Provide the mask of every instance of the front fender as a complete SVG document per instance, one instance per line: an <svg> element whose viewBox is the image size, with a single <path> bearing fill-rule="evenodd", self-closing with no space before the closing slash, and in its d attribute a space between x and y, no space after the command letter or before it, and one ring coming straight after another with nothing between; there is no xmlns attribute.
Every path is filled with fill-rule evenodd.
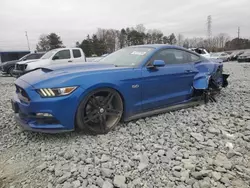
<svg viewBox="0 0 250 188"><path fill-rule="evenodd" d="M84 91L80 97L78 98L78 102L81 102L84 98L85 97L91 92L98 89L104 88L108 88L116 90L121 96L123 98L125 97L121 94L123 93L121 92L119 87L113 84L109 83L100 83L102 84L98 84L92 85L93 86L86 88L88 89L84 88L86 87L80 86Z"/></svg>
<svg viewBox="0 0 250 188"><path fill-rule="evenodd" d="M209 85L209 82L211 75L210 75L206 73L200 73L198 74L194 77L193 86L195 89L207 89Z"/></svg>

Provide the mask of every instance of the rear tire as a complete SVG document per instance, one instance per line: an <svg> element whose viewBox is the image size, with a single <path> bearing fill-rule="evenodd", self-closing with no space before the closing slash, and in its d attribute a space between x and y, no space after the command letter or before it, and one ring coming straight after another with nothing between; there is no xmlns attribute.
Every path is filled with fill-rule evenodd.
<svg viewBox="0 0 250 188"><path fill-rule="evenodd" d="M99 89L92 92L86 96L80 104L77 111L76 118L76 123L78 128L82 130L87 130L91 134L106 134L111 130L120 122L123 112L123 102L121 97L119 93L113 89L107 88L102 88L104 89Z"/></svg>

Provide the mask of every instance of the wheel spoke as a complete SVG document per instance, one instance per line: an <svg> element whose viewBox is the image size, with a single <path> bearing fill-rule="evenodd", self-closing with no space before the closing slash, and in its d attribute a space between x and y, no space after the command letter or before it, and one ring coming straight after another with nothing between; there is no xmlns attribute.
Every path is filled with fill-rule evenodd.
<svg viewBox="0 0 250 188"><path fill-rule="evenodd" d="M100 115L99 118L100 123L100 127L103 132L106 130L106 119L104 115Z"/></svg>
<svg viewBox="0 0 250 188"><path fill-rule="evenodd" d="M100 103L98 99L94 96L92 96L90 100L90 105L92 105L94 107L99 107Z"/></svg>
<svg viewBox="0 0 250 188"><path fill-rule="evenodd" d="M107 107L110 103L111 105L111 102L114 96L114 93L110 92L106 98L105 96L104 102L103 100L102 104Z"/></svg>
<svg viewBox="0 0 250 188"><path fill-rule="evenodd" d="M108 108L106 111L106 115L115 116L120 116L121 112L121 111L114 109Z"/></svg>
<svg viewBox="0 0 250 188"><path fill-rule="evenodd" d="M89 123L87 122L92 121L96 119L98 119L96 118L100 115L98 113L94 112L93 112L89 114L84 118L83 122L84 120L84 123Z"/></svg>

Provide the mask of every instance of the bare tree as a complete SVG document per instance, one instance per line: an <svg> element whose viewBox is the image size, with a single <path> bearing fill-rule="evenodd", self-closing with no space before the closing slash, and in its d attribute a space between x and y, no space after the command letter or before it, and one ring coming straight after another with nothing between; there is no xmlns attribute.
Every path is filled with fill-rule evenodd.
<svg viewBox="0 0 250 188"><path fill-rule="evenodd" d="M184 36L182 34L178 34L177 39L177 45L179 46L183 46L184 40Z"/></svg>
<svg viewBox="0 0 250 188"><path fill-rule="evenodd" d="M223 48L224 48L227 41L228 42L230 40L230 36L229 38L228 34L224 33L220 33L217 37L218 37L218 46L216 47Z"/></svg>
<svg viewBox="0 0 250 188"><path fill-rule="evenodd" d="M98 30L96 34L96 35L99 40L103 40L105 45L106 45L107 49L108 50L106 51L110 53L114 51L118 48L119 45L118 44L119 38L118 40L119 31L114 29L104 29L98 28Z"/></svg>

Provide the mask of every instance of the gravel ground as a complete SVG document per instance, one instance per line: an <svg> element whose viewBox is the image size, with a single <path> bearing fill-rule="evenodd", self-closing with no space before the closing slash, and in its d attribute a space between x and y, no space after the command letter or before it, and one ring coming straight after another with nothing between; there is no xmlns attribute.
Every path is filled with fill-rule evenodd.
<svg viewBox="0 0 250 188"><path fill-rule="evenodd" d="M217 98L218 102L146 118L120 125L113 131L106 135L92 136L74 132L70 133L51 135L21 131L15 123L9 101L14 90L13 83L14 79L9 77L0 77L0 110L1 114L0 121L0 187L22 188L39 187L73 188L80 187L98 188L127 187L149 187L207 188L214 187L223 188L227 187L246 188L250 186L250 64L225 63L225 70L231 74L229 80L230 84L228 88L224 89Z"/></svg>

